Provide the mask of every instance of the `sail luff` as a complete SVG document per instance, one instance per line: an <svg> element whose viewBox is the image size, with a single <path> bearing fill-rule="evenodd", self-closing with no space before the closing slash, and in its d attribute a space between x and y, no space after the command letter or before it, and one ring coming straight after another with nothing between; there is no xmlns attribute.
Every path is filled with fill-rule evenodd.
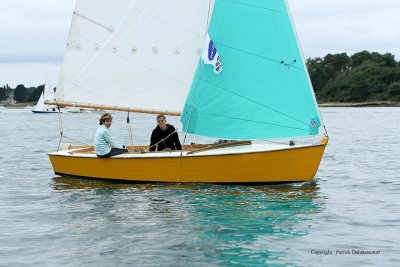
<svg viewBox="0 0 400 267"><path fill-rule="evenodd" d="M296 27L293 18L290 8L289 4L288 4L287 0L285 0L285 4L288 11L288 15L291 22L292 28L295 35L297 44L299 48L299 52L300 52L303 65L303 67L306 71L306 75L309 83L310 90L314 100L314 104L317 110L319 118L323 127L324 127L325 135L328 136L326 127L325 126L321 112L319 108L315 92L310 76L309 72L308 72L303 51Z"/></svg>

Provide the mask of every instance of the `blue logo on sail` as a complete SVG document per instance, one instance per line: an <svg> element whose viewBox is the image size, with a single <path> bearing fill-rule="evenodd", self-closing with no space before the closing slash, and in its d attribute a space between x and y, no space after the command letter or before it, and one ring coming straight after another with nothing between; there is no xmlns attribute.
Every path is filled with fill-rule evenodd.
<svg viewBox="0 0 400 267"><path fill-rule="evenodd" d="M222 64L220 58L216 49L207 32L204 48L202 54L202 59L204 63L205 64L209 64L214 66L214 72L215 74L219 74L222 70Z"/></svg>
<svg viewBox="0 0 400 267"><path fill-rule="evenodd" d="M208 48L208 59L209 61L213 61L214 58L217 53L216 48L214 46L213 42L210 40Z"/></svg>

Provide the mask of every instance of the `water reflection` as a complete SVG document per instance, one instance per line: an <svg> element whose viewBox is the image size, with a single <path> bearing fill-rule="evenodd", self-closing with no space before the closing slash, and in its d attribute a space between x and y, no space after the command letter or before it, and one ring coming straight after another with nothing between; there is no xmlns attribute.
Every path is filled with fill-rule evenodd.
<svg viewBox="0 0 400 267"><path fill-rule="evenodd" d="M70 196L62 203L65 209L84 209L84 212L74 211L80 214L74 218L89 219L88 223L104 230L96 234L102 235L116 231L125 236L129 236L129 243L134 242L137 249L129 252L136 257L144 257L147 249L153 253L170 253L174 258L190 255L200 262L210 262L214 264L232 265L230 264L259 265L281 263L290 251L287 240L300 238L308 234L310 223L324 206L324 198L320 196L320 190L317 182L294 184L251 186L235 186L204 184L136 184L63 177L55 177L52 186L55 192L63 192ZM115 223L118 223L118 229L113 229Z"/></svg>
<svg viewBox="0 0 400 267"><path fill-rule="evenodd" d="M323 200L318 196L319 188L316 182L299 185L284 185L251 187L217 188L217 190L209 190L204 194L197 194L195 198L191 200L192 205L196 207L195 211L191 215L196 218L198 226L202 228L196 241L196 246L204 249L204 253L208 258L225 264L242 263L254 265L280 262L290 250L287 246L288 239L295 239L307 235L309 230L308 220L312 220L313 216L321 211ZM226 191L221 195L221 190Z"/></svg>
<svg viewBox="0 0 400 267"><path fill-rule="evenodd" d="M63 176L61 177L57 176L57 177L52 178L52 186L54 190L62 190L81 189L85 190L100 189L100 188L107 189L125 189L139 186L137 184L132 184L119 182L115 182L110 180L90 179L86 178L80 178Z"/></svg>

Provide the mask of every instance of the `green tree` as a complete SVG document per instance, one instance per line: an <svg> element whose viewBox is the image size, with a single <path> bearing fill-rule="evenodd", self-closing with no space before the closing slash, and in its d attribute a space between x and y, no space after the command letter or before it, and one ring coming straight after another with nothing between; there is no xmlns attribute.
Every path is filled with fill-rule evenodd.
<svg viewBox="0 0 400 267"><path fill-rule="evenodd" d="M44 90L45 85L41 85L37 87L30 88L30 91L29 96L27 100L29 102L35 102L39 100L40 96Z"/></svg>
<svg viewBox="0 0 400 267"><path fill-rule="evenodd" d="M310 59L307 60L307 66L313 85L315 92L321 91L327 85L329 81L335 79L338 74L349 69L351 60L345 52L340 54L336 54L334 55L330 54L326 55L322 60L322 58Z"/></svg>
<svg viewBox="0 0 400 267"><path fill-rule="evenodd" d="M368 61L373 61L383 66L392 67L396 67L398 63L395 60L394 55L387 53L383 55L380 54L376 52L361 51L362 52L355 53L352 57L351 55L352 66L355 67L361 65L363 62Z"/></svg>
<svg viewBox="0 0 400 267"><path fill-rule="evenodd" d="M0 87L0 101L7 100L8 96L6 88L2 87Z"/></svg>
<svg viewBox="0 0 400 267"><path fill-rule="evenodd" d="M400 101L400 82L393 82L389 87L388 93L391 100L392 98L395 101Z"/></svg>
<svg viewBox="0 0 400 267"><path fill-rule="evenodd" d="M398 101L397 95L398 86L397 82L400 82L400 63L396 61L393 55L389 53L381 54L374 52L362 51L349 57L344 53L333 55L328 53L324 58L308 59L307 65L317 98L319 102L353 102L370 101L387 100Z"/></svg>
<svg viewBox="0 0 400 267"><path fill-rule="evenodd" d="M14 92L14 97L15 101L20 102L26 102L28 98L28 91L25 87L25 86L21 84L17 86Z"/></svg>

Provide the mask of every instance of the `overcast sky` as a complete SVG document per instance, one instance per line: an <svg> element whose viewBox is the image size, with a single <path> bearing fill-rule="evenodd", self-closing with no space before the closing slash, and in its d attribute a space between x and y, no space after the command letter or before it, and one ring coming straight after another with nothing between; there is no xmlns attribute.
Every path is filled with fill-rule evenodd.
<svg viewBox="0 0 400 267"><path fill-rule="evenodd" d="M322 57L329 53L345 52L350 55L363 50L374 51L382 53L390 52L396 56L396 60L400 61L400 0L288 0L305 58L314 57ZM52 86L56 85L60 69L75 0L0 0L0 86L8 83L12 88L21 83L28 87L48 83Z"/></svg>

